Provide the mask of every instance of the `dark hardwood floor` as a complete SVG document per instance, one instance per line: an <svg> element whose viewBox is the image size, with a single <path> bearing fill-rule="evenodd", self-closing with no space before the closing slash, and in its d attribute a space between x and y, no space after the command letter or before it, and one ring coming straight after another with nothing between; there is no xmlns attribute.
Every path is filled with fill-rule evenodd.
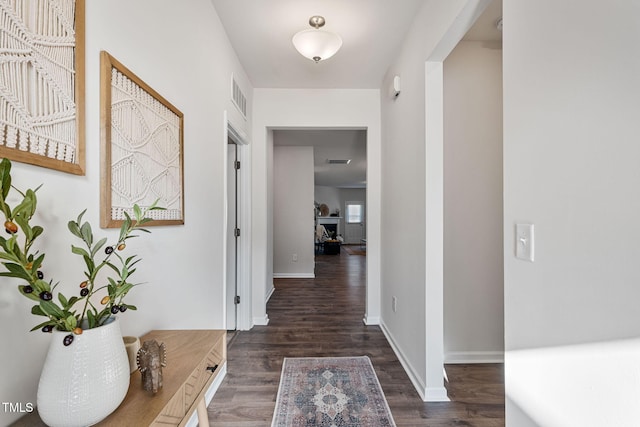
<svg viewBox="0 0 640 427"><path fill-rule="evenodd" d="M366 326L363 322L365 291L365 275L366 257L341 251L341 255L316 255L316 279L280 279L275 281L275 291L266 307L270 321L268 326L258 326L249 331L238 331L230 341L228 352L228 373L208 408L211 426L234 427L270 426L275 404L283 358L294 357L369 356L375 369L395 420L398 426L466 426L489 427L504 426L504 378L502 365L446 365L449 381L447 388L451 402L423 403L378 326Z"/></svg>

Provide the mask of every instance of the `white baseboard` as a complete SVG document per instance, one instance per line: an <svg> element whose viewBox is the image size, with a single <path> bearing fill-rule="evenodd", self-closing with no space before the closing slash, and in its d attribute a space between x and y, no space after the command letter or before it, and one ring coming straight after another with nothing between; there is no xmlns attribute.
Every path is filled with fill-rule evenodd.
<svg viewBox="0 0 640 427"><path fill-rule="evenodd" d="M225 363L207 391L205 393L205 401L207 407L213 398L225 377L227 373L227 364ZM185 425L185 427L199 427L199 421L197 415L197 411L194 412L189 419Z"/></svg>
<svg viewBox="0 0 640 427"><path fill-rule="evenodd" d="M253 320L253 326L264 326L268 325L269 321L268 315L266 314L262 317L254 317Z"/></svg>
<svg viewBox="0 0 640 427"><path fill-rule="evenodd" d="M315 274L313 273L273 273L273 278L275 279L279 278L284 279L290 278L297 279L305 279L309 278L311 279L315 278Z"/></svg>
<svg viewBox="0 0 640 427"><path fill-rule="evenodd" d="M271 288L268 293L266 297L266 301L264 302L268 302L275 291L275 288L272 284Z"/></svg>
<svg viewBox="0 0 640 427"><path fill-rule="evenodd" d="M376 316L367 316L366 314L363 320L363 321L365 325L380 325L380 317Z"/></svg>
<svg viewBox="0 0 640 427"><path fill-rule="evenodd" d="M447 391L445 387L426 387L426 385L418 375L403 353L396 344L384 322L381 322L380 325L383 333L410 379L416 390L424 402L443 402L450 401L447 395Z"/></svg>
<svg viewBox="0 0 640 427"><path fill-rule="evenodd" d="M450 400L447 393L447 389L443 386L444 387L437 387L425 388L423 402L449 402Z"/></svg>
<svg viewBox="0 0 640 427"><path fill-rule="evenodd" d="M498 351L468 351L464 352L449 352L445 353L445 364L467 364L498 363L504 363L504 352Z"/></svg>

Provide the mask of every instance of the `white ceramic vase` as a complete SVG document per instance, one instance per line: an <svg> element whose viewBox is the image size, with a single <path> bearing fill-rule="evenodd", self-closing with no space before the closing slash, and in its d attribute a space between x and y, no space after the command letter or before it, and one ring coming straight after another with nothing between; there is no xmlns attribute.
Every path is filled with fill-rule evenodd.
<svg viewBox="0 0 640 427"><path fill-rule="evenodd" d="M82 334L74 336L73 342L66 347L63 343L64 338L70 332L53 331L52 339L40 379L37 396L37 408L43 422L52 427L79 427L93 425L105 418L119 406L127 393L130 377L129 364L118 321L114 316L106 324L97 328L84 330Z"/></svg>

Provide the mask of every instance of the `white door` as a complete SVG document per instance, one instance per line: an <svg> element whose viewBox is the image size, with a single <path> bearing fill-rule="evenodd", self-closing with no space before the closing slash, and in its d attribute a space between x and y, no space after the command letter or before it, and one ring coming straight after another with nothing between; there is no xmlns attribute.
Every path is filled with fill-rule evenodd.
<svg viewBox="0 0 640 427"><path fill-rule="evenodd" d="M237 297L238 293L237 289L238 249L238 178L238 152L236 144L229 140L228 147L228 156L227 197L227 242L226 289L226 330L237 330Z"/></svg>
<svg viewBox="0 0 640 427"><path fill-rule="evenodd" d="M347 201L345 204L345 233L344 238L346 244L360 244L362 239L366 238L366 226L364 214L365 212L365 207L363 201Z"/></svg>

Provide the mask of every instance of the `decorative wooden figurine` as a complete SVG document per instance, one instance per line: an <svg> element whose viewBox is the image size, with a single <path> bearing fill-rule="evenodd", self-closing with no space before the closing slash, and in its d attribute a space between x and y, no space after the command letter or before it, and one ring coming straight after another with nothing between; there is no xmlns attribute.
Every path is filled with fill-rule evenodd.
<svg viewBox="0 0 640 427"><path fill-rule="evenodd" d="M155 393L162 388L162 368L166 366L166 351L164 343L159 344L156 340L151 340L144 342L137 354L136 360L138 368L141 372L142 378L143 389Z"/></svg>

